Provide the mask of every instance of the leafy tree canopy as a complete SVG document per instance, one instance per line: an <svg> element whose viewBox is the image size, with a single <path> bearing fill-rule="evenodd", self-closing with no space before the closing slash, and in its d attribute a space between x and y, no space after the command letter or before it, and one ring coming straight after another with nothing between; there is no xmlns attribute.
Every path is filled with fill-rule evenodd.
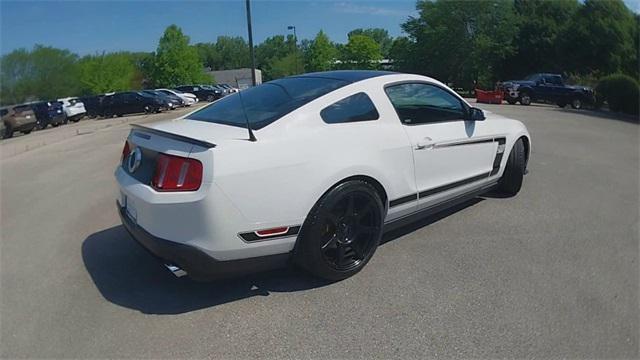
<svg viewBox="0 0 640 360"><path fill-rule="evenodd" d="M382 55L379 44L369 36L361 35L352 35L349 39L348 43L342 48L341 55L342 67L348 69L375 69L379 67L379 62L382 58Z"/></svg>
<svg viewBox="0 0 640 360"><path fill-rule="evenodd" d="M354 35L362 35L367 36L373 39L380 46L380 50L383 57L386 58L389 56L389 52L391 48L393 41L387 30L380 28L371 28L365 29L359 28L353 30L348 33L348 38Z"/></svg>
<svg viewBox="0 0 640 360"><path fill-rule="evenodd" d="M321 30L311 42L306 47L304 51L305 53L305 70L312 72L317 71L324 71L331 70L337 57L338 52L334 44L330 40L326 34Z"/></svg>
<svg viewBox="0 0 640 360"><path fill-rule="evenodd" d="M204 73L203 66L201 62L196 49L189 45L189 37L183 34L181 29L175 25L171 25L165 30L164 35L160 38L154 61L153 71L151 76L152 82L155 86L169 87L184 84L205 83L211 81L211 78Z"/></svg>

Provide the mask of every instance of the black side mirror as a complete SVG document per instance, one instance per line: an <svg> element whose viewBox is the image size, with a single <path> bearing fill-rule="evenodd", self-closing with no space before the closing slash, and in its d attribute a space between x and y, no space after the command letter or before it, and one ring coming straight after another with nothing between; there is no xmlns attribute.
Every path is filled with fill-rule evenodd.
<svg viewBox="0 0 640 360"><path fill-rule="evenodd" d="M482 121L486 119L484 113L481 109L473 107L471 107L468 112L468 116L467 120L472 121Z"/></svg>

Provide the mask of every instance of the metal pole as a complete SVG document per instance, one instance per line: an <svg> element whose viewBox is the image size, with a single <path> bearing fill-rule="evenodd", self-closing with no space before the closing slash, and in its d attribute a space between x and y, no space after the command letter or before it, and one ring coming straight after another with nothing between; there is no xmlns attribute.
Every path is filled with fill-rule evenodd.
<svg viewBox="0 0 640 360"><path fill-rule="evenodd" d="M293 29L294 35L294 39L296 51L295 53L296 59L296 70L298 74L300 74L299 61L299 55L297 41L296 27L294 25Z"/></svg>
<svg viewBox="0 0 640 360"><path fill-rule="evenodd" d="M300 73L299 64L299 55L298 51L297 40L296 27L292 25L290 25L289 27L288 25L288 30L293 30L295 46L296 53L295 51L296 61L296 72L299 73Z"/></svg>
<svg viewBox="0 0 640 360"><path fill-rule="evenodd" d="M247 16L248 34L249 46L250 50L251 64L252 86L256 87L256 71L254 51L252 32L251 14L250 5L250 0L246 0L246 10Z"/></svg>

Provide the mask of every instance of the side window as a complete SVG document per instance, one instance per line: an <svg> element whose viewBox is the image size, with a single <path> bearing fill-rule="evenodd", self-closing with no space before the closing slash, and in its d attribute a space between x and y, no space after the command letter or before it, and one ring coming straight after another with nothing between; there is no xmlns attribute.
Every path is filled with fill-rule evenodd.
<svg viewBox="0 0 640 360"><path fill-rule="evenodd" d="M562 85L562 82L561 77L557 76L550 76L546 78L546 82L549 84L554 85Z"/></svg>
<svg viewBox="0 0 640 360"><path fill-rule="evenodd" d="M387 87L385 90L399 117L402 123L407 125L431 123L444 121L461 120L465 118L466 111L461 101L456 97L447 91L437 86L423 83L406 83Z"/></svg>
<svg viewBox="0 0 640 360"><path fill-rule="evenodd" d="M364 93L359 93L338 101L335 103L323 109L320 114L324 122L329 124L355 122L375 120L379 119L379 114L370 98Z"/></svg>

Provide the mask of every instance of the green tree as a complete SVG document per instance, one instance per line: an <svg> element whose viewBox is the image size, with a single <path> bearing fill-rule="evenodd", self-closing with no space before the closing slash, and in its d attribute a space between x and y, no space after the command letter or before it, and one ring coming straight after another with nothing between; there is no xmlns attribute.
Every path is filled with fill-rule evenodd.
<svg viewBox="0 0 640 360"><path fill-rule="evenodd" d="M326 71L332 69L338 54L336 47L332 43L326 34L321 30L305 49L305 69L308 71Z"/></svg>
<svg viewBox="0 0 640 360"><path fill-rule="evenodd" d="M300 73L300 69L302 62L302 58L299 52L292 52L281 58L274 58L270 64L270 77L273 79L294 75Z"/></svg>
<svg viewBox="0 0 640 360"><path fill-rule="evenodd" d="M218 36L215 46L215 48L219 56L217 62L213 68L216 70L222 70L242 68L251 66L249 51L249 47L246 41L241 37Z"/></svg>
<svg viewBox="0 0 640 360"><path fill-rule="evenodd" d="M196 49L189 45L189 37L183 34L181 29L175 25L170 25L165 31L159 42L155 57L152 75L152 82L154 86L176 86L182 84L202 83L211 81L210 76L206 75Z"/></svg>
<svg viewBox="0 0 640 360"><path fill-rule="evenodd" d="M342 62L341 67L347 69L375 69L379 67L379 62L382 58L380 46L377 42L368 36L362 35L352 35L349 39L348 43L342 48L341 61Z"/></svg>
<svg viewBox="0 0 640 360"><path fill-rule="evenodd" d="M499 75L505 78L520 77L537 72L564 72L567 66L564 56L560 53L559 41L568 24L577 11L580 5L577 0L561 0L555 1L533 0L515 0L515 8L518 19L519 27L514 43L515 51L513 55L505 59Z"/></svg>
<svg viewBox="0 0 640 360"><path fill-rule="evenodd" d="M419 17L412 17L402 26L413 43L410 53L417 72L428 74L446 82L454 82L456 86L471 87L476 80L487 85L498 79L497 73L506 58L514 54L514 38L517 32L517 19L512 0L496 0L465 2L458 2L442 0L431 1L419 0L417 6Z"/></svg>
<svg viewBox="0 0 640 360"><path fill-rule="evenodd" d="M85 56L79 62L78 66L80 82L84 93L98 94L115 91L119 91L128 90L135 86L138 72L132 56L127 53L120 52L107 54Z"/></svg>
<svg viewBox="0 0 640 360"><path fill-rule="evenodd" d="M214 43L198 43L194 45L194 46L198 54L200 60L203 65L208 68L215 70L219 66L220 62L220 55L218 52Z"/></svg>
<svg viewBox="0 0 640 360"><path fill-rule="evenodd" d="M387 58L389 56L389 52L392 46L393 40L389 34L387 30L380 28L371 28L365 29L360 28L352 30L348 34L348 38L354 35L362 35L367 36L371 38L380 45L380 50L383 58Z"/></svg>
<svg viewBox="0 0 640 360"><path fill-rule="evenodd" d="M586 0L574 15L572 19L561 35L561 53L567 60L567 70L573 73L584 74L596 72L603 74L622 72L638 78L638 18L625 5L621 0L600 1L596 0Z"/></svg>
<svg viewBox="0 0 640 360"><path fill-rule="evenodd" d="M77 76L77 64L78 56L69 51L40 45L36 45L31 51L24 49L17 49L3 56L0 63L1 72L0 77L0 99L3 104L16 103L32 100L48 100L75 95L79 90L79 84Z"/></svg>
<svg viewBox="0 0 640 360"><path fill-rule="evenodd" d="M296 40L291 34L286 37L282 35L277 35L268 38L262 43L256 47L256 66L262 70L264 80L269 80L284 76L281 73L292 75L303 71L302 66L301 56L296 46ZM291 59L298 61L293 63L293 67L283 72L285 64L288 64Z"/></svg>
<svg viewBox="0 0 640 360"><path fill-rule="evenodd" d="M396 71L407 72L415 72L417 67L416 59L413 53L415 47L411 40L404 36L394 38L389 54L389 59L393 62L393 66Z"/></svg>

